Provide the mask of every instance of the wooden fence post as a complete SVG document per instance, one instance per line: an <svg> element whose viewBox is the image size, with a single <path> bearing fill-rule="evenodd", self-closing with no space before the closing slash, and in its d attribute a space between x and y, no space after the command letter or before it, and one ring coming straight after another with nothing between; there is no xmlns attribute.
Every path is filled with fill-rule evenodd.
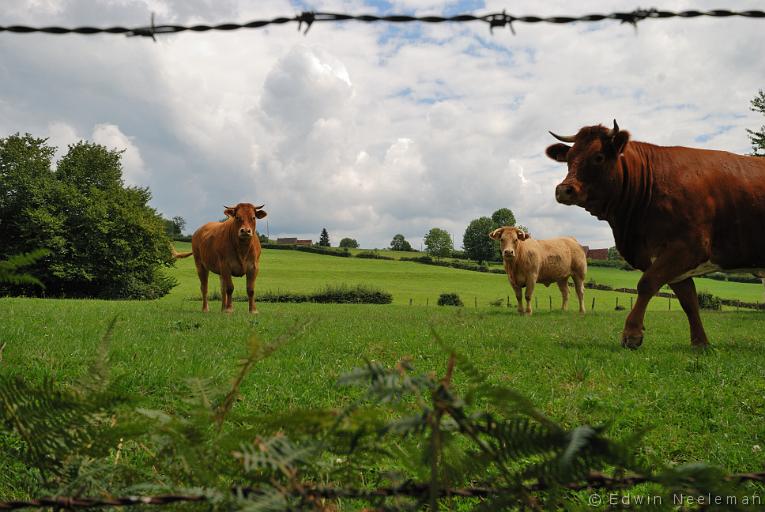
<svg viewBox="0 0 765 512"><path fill-rule="evenodd" d="M549 302L549 308L551 312L552 309L552 300L551 296L548 296Z"/></svg>
<svg viewBox="0 0 765 512"><path fill-rule="evenodd" d="M409 298L409 305L412 306L413 300L412 298Z"/></svg>
<svg viewBox="0 0 765 512"><path fill-rule="evenodd" d="M593 297L592 300L591 311L594 311L595 309L595 297Z"/></svg>

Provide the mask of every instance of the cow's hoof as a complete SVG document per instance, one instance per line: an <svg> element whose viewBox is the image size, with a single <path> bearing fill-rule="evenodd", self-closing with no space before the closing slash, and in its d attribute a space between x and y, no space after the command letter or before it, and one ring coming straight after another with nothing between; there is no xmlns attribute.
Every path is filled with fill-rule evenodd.
<svg viewBox="0 0 765 512"><path fill-rule="evenodd" d="M622 347L634 350L641 346L643 342L643 335L632 336L628 335L623 335L621 343Z"/></svg>

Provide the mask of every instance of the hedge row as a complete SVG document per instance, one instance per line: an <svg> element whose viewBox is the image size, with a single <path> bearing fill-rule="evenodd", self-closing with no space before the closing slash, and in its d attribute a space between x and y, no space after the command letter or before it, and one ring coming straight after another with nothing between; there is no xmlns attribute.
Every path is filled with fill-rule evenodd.
<svg viewBox="0 0 765 512"><path fill-rule="evenodd" d="M311 253L318 254L342 257L350 257L351 255L347 249L341 250L331 248L316 246L309 246L286 244L262 243L261 247L266 249L289 250L294 250Z"/></svg>
<svg viewBox="0 0 765 512"><path fill-rule="evenodd" d="M363 285L350 286L344 285L335 286L329 285L322 289L311 293L278 292L267 291L256 296L256 302L281 303L332 303L345 304L349 303L366 304L392 304L392 294L375 288ZM214 301L220 300L220 293L216 291L211 294L209 300ZM248 300L246 296L236 296L233 301L244 302ZM195 300L202 300L198 296Z"/></svg>
<svg viewBox="0 0 765 512"><path fill-rule="evenodd" d="M463 263L459 261L435 260L429 256L421 256L412 258L402 257L399 261L407 261L437 266L454 268L458 269L488 273L504 274L506 270L502 269L491 268L485 265L478 265L470 263Z"/></svg>
<svg viewBox="0 0 765 512"><path fill-rule="evenodd" d="M395 260L395 258L389 256L385 256L371 251L364 251L364 252L357 253L355 257L360 258L370 259L389 260Z"/></svg>

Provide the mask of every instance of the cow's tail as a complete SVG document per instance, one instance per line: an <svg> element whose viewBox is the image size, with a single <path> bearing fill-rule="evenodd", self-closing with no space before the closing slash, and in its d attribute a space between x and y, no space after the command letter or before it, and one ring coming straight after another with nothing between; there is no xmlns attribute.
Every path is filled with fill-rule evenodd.
<svg viewBox="0 0 765 512"><path fill-rule="evenodd" d="M175 248L171 247L172 254L173 258L178 259L186 258L192 255L194 253L192 252L180 252L182 253L177 252Z"/></svg>

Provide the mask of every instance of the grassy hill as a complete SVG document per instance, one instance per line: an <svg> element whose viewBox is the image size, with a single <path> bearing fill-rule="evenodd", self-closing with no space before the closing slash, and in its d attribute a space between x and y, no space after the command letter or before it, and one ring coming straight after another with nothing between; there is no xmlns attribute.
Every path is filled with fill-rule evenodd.
<svg viewBox="0 0 765 512"><path fill-rule="evenodd" d="M54 300L15 298L0 299L0 340L5 343L0 372L36 380L52 377L66 384L84 375L95 356L98 341L112 318L118 319L110 344L111 375L145 406L175 411L183 405L189 378L206 379L221 386L230 381L252 335L269 342L304 322L308 322L288 344L260 363L244 382L237 410L241 416L266 414L295 407L338 406L353 399L355 391L335 386L336 377L368 359L390 364L409 356L418 369L443 372L446 356L431 339L431 328L468 356L496 382L508 383L533 400L545 413L566 425L608 424L608 434L619 439L647 428L642 456L647 464L707 461L738 471L759 470L765 462L765 453L752 447L765 445L765 380L761 377L765 356L761 312L702 312L713 350L702 354L690 350L687 323L676 302L668 313L666 299L655 300L646 320L646 342L639 351L624 351L617 342L627 313L612 311L616 293L587 291L587 307L596 296L599 306L587 315L546 310L548 295L559 305L558 288L539 288L540 309L533 317L521 317L511 308L489 306L487 302L511 294L506 277L405 262L340 258L275 250L264 251L258 290L312 291L328 284L372 284L393 293L393 305L259 304L259 316L248 315L244 303L236 303L233 315L221 314L214 302L208 315L200 313L198 282L191 259L182 260L170 271L180 285L159 301ZM24 497L25 479L32 477L20 469L0 472L0 497ZM640 274L592 267L589 276L600 282L633 286ZM459 292L468 308L434 307L439 292ZM761 294L761 286L709 281L740 293ZM0 438L0 467L14 467L13 449ZM235 279L237 294L244 294L244 278ZM458 370L454 380L458 388L464 380ZM217 276L211 276L211 289L217 289Z"/></svg>

